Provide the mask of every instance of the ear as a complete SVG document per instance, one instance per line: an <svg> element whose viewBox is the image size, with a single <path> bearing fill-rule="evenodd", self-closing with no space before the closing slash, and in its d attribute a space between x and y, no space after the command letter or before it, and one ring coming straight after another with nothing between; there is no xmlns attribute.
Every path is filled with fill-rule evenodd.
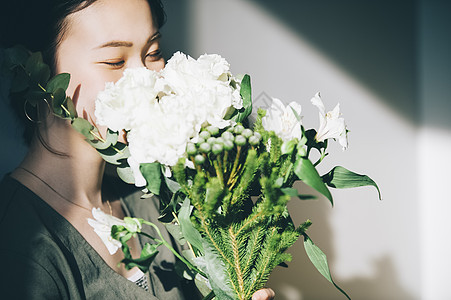
<svg viewBox="0 0 451 300"><path fill-rule="evenodd" d="M75 89L73 94L71 98L72 98L73 103L76 109L77 107L77 105L79 97L81 86L81 84L79 84Z"/></svg>

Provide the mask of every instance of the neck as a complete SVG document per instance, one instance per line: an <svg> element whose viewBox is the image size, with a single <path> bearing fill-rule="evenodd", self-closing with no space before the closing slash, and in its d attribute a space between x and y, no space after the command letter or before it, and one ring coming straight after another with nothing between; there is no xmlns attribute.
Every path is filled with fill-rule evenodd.
<svg viewBox="0 0 451 300"><path fill-rule="evenodd" d="M101 189L105 163L95 149L88 144L80 134L69 128L71 130L65 130L64 134L45 135L44 137L50 147L58 153L64 153L64 156L58 155L48 150L38 139L35 138L25 159L20 166L34 174L51 187L61 196L67 199L79 206L88 208L95 207L103 207Z"/></svg>

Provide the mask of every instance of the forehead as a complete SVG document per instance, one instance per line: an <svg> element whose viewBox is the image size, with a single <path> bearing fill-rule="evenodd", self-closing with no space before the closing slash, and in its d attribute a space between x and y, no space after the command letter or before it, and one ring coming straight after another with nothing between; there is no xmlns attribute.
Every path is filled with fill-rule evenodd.
<svg viewBox="0 0 451 300"><path fill-rule="evenodd" d="M63 39L75 39L81 41L88 47L94 47L111 40L138 42L146 40L158 30L153 22L151 11L147 0L98 0L86 8L72 14L68 18L68 29Z"/></svg>

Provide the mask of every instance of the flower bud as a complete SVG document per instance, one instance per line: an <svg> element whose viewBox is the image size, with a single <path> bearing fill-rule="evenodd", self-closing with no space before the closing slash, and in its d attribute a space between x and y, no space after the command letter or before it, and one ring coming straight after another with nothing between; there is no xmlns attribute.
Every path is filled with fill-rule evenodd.
<svg viewBox="0 0 451 300"><path fill-rule="evenodd" d="M225 139L221 137L217 137L219 138L216 138L216 143L220 144L224 144Z"/></svg>
<svg viewBox="0 0 451 300"><path fill-rule="evenodd" d="M241 134L242 135L246 138L247 138L247 139L253 135L253 131L247 128L243 130Z"/></svg>
<svg viewBox="0 0 451 300"><path fill-rule="evenodd" d="M194 159L196 164L201 165L205 162L205 157L203 155L199 154L197 154Z"/></svg>
<svg viewBox="0 0 451 300"><path fill-rule="evenodd" d="M225 140L224 143L224 149L227 151L229 151L233 149L234 148L234 144L233 141L229 140Z"/></svg>
<svg viewBox="0 0 451 300"><path fill-rule="evenodd" d="M197 149L194 143L189 143L187 144L187 148L186 150L189 156L190 154L191 156L197 154Z"/></svg>
<svg viewBox="0 0 451 300"><path fill-rule="evenodd" d="M221 144L217 143L212 146L212 150L213 154L217 155L220 154L223 150L223 145Z"/></svg>
<svg viewBox="0 0 451 300"><path fill-rule="evenodd" d="M241 134L245 128L241 125L236 125L234 128L234 133L237 134Z"/></svg>
<svg viewBox="0 0 451 300"><path fill-rule="evenodd" d="M206 128L209 133L213 136L214 136L219 134L219 128L215 126L209 126Z"/></svg>
<svg viewBox="0 0 451 300"><path fill-rule="evenodd" d="M210 134L208 131L205 130L199 133L199 137L203 138L204 140L208 140L206 139L210 138L211 135Z"/></svg>
<svg viewBox="0 0 451 300"><path fill-rule="evenodd" d="M235 144L238 146L242 146L246 145L247 140L246 139L245 137L241 135L237 135L235 138Z"/></svg>
<svg viewBox="0 0 451 300"><path fill-rule="evenodd" d="M197 143L195 144L199 145L206 142L206 140L204 138L200 137L199 136Z"/></svg>
<svg viewBox="0 0 451 300"><path fill-rule="evenodd" d="M231 132L227 131L226 131L222 133L221 137L225 139L225 140L229 140L233 141L234 140L234 136Z"/></svg>
<svg viewBox="0 0 451 300"><path fill-rule="evenodd" d="M209 138L208 138L206 142L211 145L214 145L212 144L216 143L216 138L215 137L211 137Z"/></svg>
<svg viewBox="0 0 451 300"><path fill-rule="evenodd" d="M253 135L249 137L249 144L253 146L256 146L260 143L260 139L257 137Z"/></svg>
<svg viewBox="0 0 451 300"><path fill-rule="evenodd" d="M211 151L211 145L208 143L205 142L203 143L199 146L199 150L204 153L207 153Z"/></svg>

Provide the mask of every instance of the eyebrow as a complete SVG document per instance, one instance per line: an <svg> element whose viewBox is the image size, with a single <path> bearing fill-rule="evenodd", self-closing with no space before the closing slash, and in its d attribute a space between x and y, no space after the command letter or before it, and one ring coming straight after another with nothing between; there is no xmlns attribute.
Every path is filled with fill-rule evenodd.
<svg viewBox="0 0 451 300"><path fill-rule="evenodd" d="M124 41L110 41L94 48L95 49L99 49L113 47L132 47L133 45L133 43L132 42ZM160 38L161 38L161 33L158 31L150 37L146 43L147 44L148 44Z"/></svg>

